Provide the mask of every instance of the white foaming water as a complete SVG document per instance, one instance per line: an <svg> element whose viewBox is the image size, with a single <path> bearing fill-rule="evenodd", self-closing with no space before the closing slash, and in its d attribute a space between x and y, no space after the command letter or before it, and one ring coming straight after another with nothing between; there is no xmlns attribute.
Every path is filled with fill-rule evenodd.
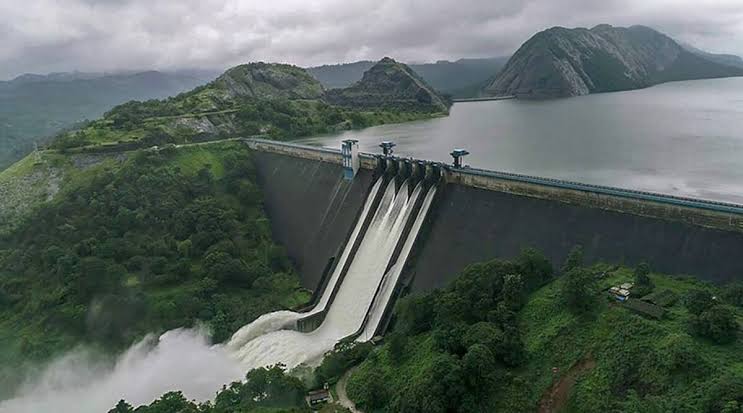
<svg viewBox="0 0 743 413"><path fill-rule="evenodd" d="M337 341L358 331L361 327L377 288L381 281L392 254L400 238L420 190L414 191L413 196L408 197L408 184L406 180L397 191L393 182L389 183L355 254L343 280L321 326L312 332L304 333L292 330L280 330L266 334L246 343L241 342L242 347L235 351L235 355L246 365L258 367L283 362L289 369L301 364L314 365L318 363L326 352L332 349ZM319 303L327 303L332 290L329 285ZM350 249L353 243L350 242L346 249Z"/></svg>
<svg viewBox="0 0 743 413"><path fill-rule="evenodd" d="M385 276L382 282L380 289L379 294L372 304L369 314L369 318L364 326L364 330L356 340L367 341L373 338L374 334L378 328L388 303L397 284L405 263L410 253L430 207L437 189L433 186L427 193L421 206L418 214L411 228L407 238L400 252L398 259ZM410 200L414 203L422 189L422 183L419 182Z"/></svg>
<svg viewBox="0 0 743 413"><path fill-rule="evenodd" d="M317 305L312 313L324 310L328 303L330 296L328 292L333 290L339 279L343 268L349 257L353 248L352 247L359 235L362 229L367 216L370 212L379 191L383 183L383 179L379 178L373 187L365 202L360 218L356 224L349 240L343 251L324 293L321 297Z"/></svg>
<svg viewBox="0 0 743 413"><path fill-rule="evenodd" d="M182 390L187 398L201 400L212 399L221 386L244 377L245 369L234 360L222 346L209 346L207 334L198 330L177 329L163 334L158 341L153 337L146 338L129 349L112 365L85 350L78 350L67 354L46 367L34 381L23 386L14 398L0 403L0 413L39 413L44 412L67 413L105 413L123 398L133 405L149 403L168 391Z"/></svg>
<svg viewBox="0 0 743 413"><path fill-rule="evenodd" d="M358 331L370 309L377 288L385 277L385 271L422 189L420 183L409 197L407 180L397 191L394 182L389 183L375 211L371 208L384 182L381 178L373 186L357 223L322 296L313 310L304 314L288 311L280 311L263 315L237 331L226 345L209 345L207 333L199 330L180 329L167 332L158 339L149 337L134 345L113 363L100 360L83 351L71 352L45 368L38 378L22 387L14 399L0 402L0 413L24 413L53 411L60 413L95 413L107 411L123 398L133 405L148 404L168 391L181 390L188 399L211 400L222 385L244 378L244 374L251 369L281 363L290 368L303 364L315 366L337 341ZM376 326L403 265L394 264L374 305L370 320ZM398 262L404 262L430 204L435 188L426 195L420 212L402 249ZM319 328L309 333L289 330L301 318L327 309L326 317ZM351 252L367 217L373 211L373 216L355 254L351 258ZM326 308L348 258L352 260L330 308ZM367 340L376 327L366 329L359 340Z"/></svg>

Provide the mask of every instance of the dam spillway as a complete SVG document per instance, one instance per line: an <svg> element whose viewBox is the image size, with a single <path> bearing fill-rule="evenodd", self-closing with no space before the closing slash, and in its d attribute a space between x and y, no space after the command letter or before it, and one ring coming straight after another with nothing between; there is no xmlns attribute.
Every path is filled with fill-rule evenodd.
<svg viewBox="0 0 743 413"><path fill-rule="evenodd" d="M365 342L373 337L388 305L398 279L427 213L436 190L436 185L425 181L421 175L398 174L394 167L391 173L381 173L369 190L360 213L340 255L331 268L321 294L312 308L305 312L280 311L262 316L236 333L227 345L233 355L242 361L243 365L251 368L280 363L292 368L303 363L311 365L320 361L323 355L342 339L350 337Z"/></svg>

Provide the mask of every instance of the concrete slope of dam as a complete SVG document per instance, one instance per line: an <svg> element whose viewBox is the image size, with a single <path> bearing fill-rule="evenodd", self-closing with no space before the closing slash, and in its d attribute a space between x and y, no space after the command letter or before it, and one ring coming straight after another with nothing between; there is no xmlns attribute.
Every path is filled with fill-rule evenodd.
<svg viewBox="0 0 743 413"><path fill-rule="evenodd" d="M448 183L433 214L430 226L416 260L412 290L421 291L443 286L468 264L499 257L507 258L517 256L523 247L533 247L541 251L558 267L574 245L582 245L586 262L603 261L618 264L635 265L643 261L649 262L654 270L670 274L686 274L713 281L724 282L743 276L743 263L735 257L743 250L743 233L726 231L674 221L654 218L487 190Z"/></svg>
<svg viewBox="0 0 743 413"><path fill-rule="evenodd" d="M383 311L387 306L391 295L386 285L394 285L405 262L423 218L429 209L431 196L436 186L429 188L421 178L385 174L378 178L364 201L364 206L344 247L341 256L315 307L305 313L281 311L264 315L235 334L228 344L231 353L241 360L243 364L254 368L283 362L289 369L301 364L315 365L339 341L345 338L367 341L373 336ZM421 196L426 197L422 209L418 201ZM371 313L371 328L366 328L370 320ZM313 322L302 322L308 319Z"/></svg>
<svg viewBox="0 0 743 413"><path fill-rule="evenodd" d="M315 290L330 258L337 255L345 239L348 235L372 184L372 170L362 169L353 181L343 180L342 167L338 164L282 155L264 151L256 151L253 155L258 181L263 191L266 211L271 220L274 239L285 247L300 274L303 286Z"/></svg>

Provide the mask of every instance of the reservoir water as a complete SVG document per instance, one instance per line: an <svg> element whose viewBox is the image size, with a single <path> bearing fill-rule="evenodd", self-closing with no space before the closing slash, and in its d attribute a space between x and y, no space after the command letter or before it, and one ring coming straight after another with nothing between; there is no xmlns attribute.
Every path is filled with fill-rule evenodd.
<svg viewBox="0 0 743 413"><path fill-rule="evenodd" d="M339 148L341 139L359 138L361 151L378 153L380 140L392 140L397 143L396 155L450 162L449 152L457 146L471 151L465 162L475 167L685 196L738 203L743 203L743 77L670 83L642 90L601 94L539 102L514 100L462 103L454 104L448 117L401 124L388 125L304 139L301 143Z"/></svg>

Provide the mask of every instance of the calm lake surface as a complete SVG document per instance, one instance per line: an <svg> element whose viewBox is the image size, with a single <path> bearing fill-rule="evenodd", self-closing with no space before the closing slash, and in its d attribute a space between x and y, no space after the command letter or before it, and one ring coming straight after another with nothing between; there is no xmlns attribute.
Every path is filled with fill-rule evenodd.
<svg viewBox="0 0 743 413"><path fill-rule="evenodd" d="M743 203L743 78L725 79L670 83L636 91L601 94L541 102L511 100L455 104L446 118L375 127L332 135L303 139L301 143L339 148L342 139L357 138L363 152L381 152L377 145L383 140L396 141L396 155L451 162L449 153L454 147L467 149L472 153L465 160L466 164L476 167L634 189L738 203Z"/></svg>

